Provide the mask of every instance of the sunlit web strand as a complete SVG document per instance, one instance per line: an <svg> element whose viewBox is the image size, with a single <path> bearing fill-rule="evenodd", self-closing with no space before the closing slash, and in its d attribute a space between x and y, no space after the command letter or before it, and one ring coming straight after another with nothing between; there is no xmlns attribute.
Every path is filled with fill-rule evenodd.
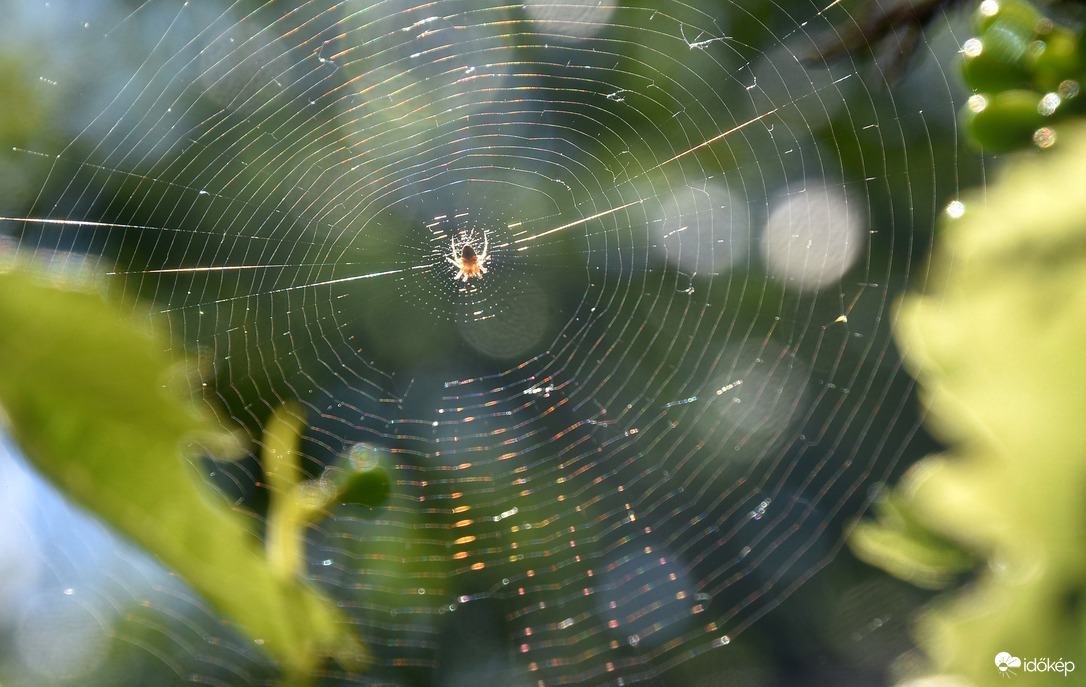
<svg viewBox="0 0 1086 687"><path fill-rule="evenodd" d="M271 295L298 290L355 281L401 273L413 270L430 269L431 265L427 263L410 267L370 273L317 282L312 282L253 293L248 293L238 296L216 299L207 303L195 304L174 308L162 309L162 314L181 310L202 307L208 304L221 304L241 300L247 300L259 295ZM154 270L142 272L136 274L155 273L188 272L200 271L205 272L219 271L223 268L208 267L208 268ZM264 266L250 266L256 268ZM290 265L294 267L299 265Z"/></svg>
<svg viewBox="0 0 1086 687"><path fill-rule="evenodd" d="M230 271L264 269L281 269L301 267L325 267L329 263L292 263L288 264L269 264L212 266L168 268L141 270L107 272L106 276L121 276L155 274L167 274ZM356 279L377 276L377 274L368 274L349 278ZM350 266L354 263L337 263L343 266Z"/></svg>
<svg viewBox="0 0 1086 687"><path fill-rule="evenodd" d="M289 264L209 266L169 268L144 270L112 271L106 272L106 276L123 276L149 274L216 272L255 269L283 269L295 267L324 267L331 263L291 263ZM25 223L51 225L130 230L134 229L156 231L176 231L157 226L102 222L87 220L21 217L0 217L0 222ZM405 271L401 269L384 272L353 276L338 281L349 281ZM204 231L205 234L219 236L221 232ZM255 239L260 237L237 235L241 238ZM349 266L353 263L335 263L341 266ZM410 269L419 269L425 266L420 265ZM301 286L316 286L322 284L309 284ZM309 245L319 245L313 241ZM193 230L188 233L201 233Z"/></svg>
<svg viewBox="0 0 1086 687"><path fill-rule="evenodd" d="M178 232L177 228L150 225L102 222L103 221L31 217L10 217L2 216L0 222L84 227L89 228L118 229ZM195 187L163 181L160 179L83 162L79 165L116 174L121 174L143 181L150 181L161 183L205 196L229 198L230 202L239 202L247 206L253 206L251 202L239 200L233 197L220 196ZM216 231L185 228L184 234L201 234L211 236L224 236L223 231ZM239 233L227 234L232 237L253 240L269 241L269 237ZM323 243L315 241L306 241L299 237L294 237L294 243L320 247ZM18 151L36 155L42 154L19 149ZM333 225L327 225L329 229Z"/></svg>
<svg viewBox="0 0 1086 687"><path fill-rule="evenodd" d="M648 174L711 145L739 131L780 111L781 106L766 111L736 126L715 135L677 154L634 176L631 180L643 177ZM247 298L256 295L266 295L403 273L408 270L426 269L431 267L433 263L424 263L413 267L374 272L331 280L307 283L259 293L217 300L217 303ZM644 202L643 198L544 231L494 246L500 248L525 243L578 226ZM0 217L0 221L27 222L108 228L161 230L160 227L76 220L21 218ZM132 271L123 274L186 273L229 271L268 268L283 268L289 266L271 265L253 265L249 266L221 266ZM790 105L817 94L824 89L819 89L793 100ZM851 77L851 73L833 81L823 88L839 84ZM322 264L303 265L295 264L290 267L318 266ZM517 249L522 252L527 246L522 246Z"/></svg>
<svg viewBox="0 0 1086 687"><path fill-rule="evenodd" d="M738 125L720 133L630 178L632 180L643 177L716 142L778 112L782 108L778 107L764 112ZM516 239L513 244L525 243L563 230L571 228L619 211L644 201L640 199L593 215L573 222L529 236ZM849 78L852 74L848 74L834 81L829 85L837 85ZM790 104L820 92L808 94ZM510 244L503 244L497 247L504 247ZM523 246L517 250L524 250Z"/></svg>
<svg viewBox="0 0 1086 687"><path fill-rule="evenodd" d="M695 151L707 146L776 112L778 108L774 108L733 128L723 132L661 163L632 178L636 179L658 169ZM645 199L640 199L595 214L530 236L520 238L510 242L514 244L525 243L563 230L577 226L622 210L637 204L643 203ZM505 247L511 244L507 243L496 247ZM523 246L517 250L524 250Z"/></svg>
<svg viewBox="0 0 1086 687"><path fill-rule="evenodd" d="M644 171L632 178L635 179L646 175L695 152L710 145L763 119L774 114L781 109L778 107L767 111L747 121L728 130L722 132L660 163L649 169ZM526 243L533 240L570 228L583 224L587 222L614 213L642 201L635 201L633 202L595 214L589 217L559 226L527 237L523 237L512 242L512 244ZM836 85L849 78L852 74L848 74L832 82L830 85ZM794 101L790 104L819 93L821 88L813 93L807 94ZM366 277L373 276L380 276L383 274L392 274L398 271L390 271L385 273L376 273L372 275L366 275ZM701 47L700 44L687 42L692 49ZM500 248L507 247L511 243L497 244L495 247ZM345 51L342 53L338 54L332 58L333 62L336 58L350 51ZM323 285L323 283L315 283L311 286L316 286ZM422 109L421 107L414 110L416 112ZM386 82L392 79L398 77L390 77ZM533 91L538 87L531 87ZM345 86L338 86L337 88L342 88ZM292 288L303 288L304 286ZM524 250L524 247L517 249Z"/></svg>

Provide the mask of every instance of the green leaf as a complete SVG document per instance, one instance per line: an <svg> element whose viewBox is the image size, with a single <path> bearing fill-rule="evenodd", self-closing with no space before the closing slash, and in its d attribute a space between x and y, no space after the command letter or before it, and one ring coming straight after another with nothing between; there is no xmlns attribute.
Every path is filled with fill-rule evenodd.
<svg viewBox="0 0 1086 687"><path fill-rule="evenodd" d="M388 474L379 462L378 451L364 444L359 443L351 446L340 459L341 465L330 466L321 480L333 485L335 494L332 500L374 507L382 503L388 496L390 485Z"/></svg>
<svg viewBox="0 0 1086 687"><path fill-rule="evenodd" d="M857 557L919 587L939 589L949 586L962 574L973 567L974 561L968 554L948 540L938 536L916 521L900 494L889 493L875 503L876 521L863 520L855 524L847 542Z"/></svg>
<svg viewBox="0 0 1086 687"><path fill-rule="evenodd" d="M280 661L290 681L300 682L326 656L333 656L349 670L364 668L365 646L354 637L342 612L295 575L275 574L246 522L201 484L194 462L205 447L221 447L230 440L209 412L180 391L181 369L165 351L166 345L151 336L149 323L122 317L118 308L79 284L51 282L22 268L0 274L0 408L11 431L35 466L73 498L127 534L174 569L221 612L244 627L254 639Z"/></svg>
<svg viewBox="0 0 1086 687"><path fill-rule="evenodd" d="M930 612L920 624L920 639L939 670L966 676L977 685L999 684L993 656L1005 650L1018 657L1081 660L1086 654L1086 523L1086 433L1082 430L1086 408L1086 244L1086 131L1080 122L1061 130L1055 149L1010 160L1001 179L984 193L966 199L964 216L946 221L927 281L929 292L903 300L894 330L907 364L921 383L930 428L951 448L947 455L926 459L909 471L897 492L922 525L987 559L976 584Z"/></svg>

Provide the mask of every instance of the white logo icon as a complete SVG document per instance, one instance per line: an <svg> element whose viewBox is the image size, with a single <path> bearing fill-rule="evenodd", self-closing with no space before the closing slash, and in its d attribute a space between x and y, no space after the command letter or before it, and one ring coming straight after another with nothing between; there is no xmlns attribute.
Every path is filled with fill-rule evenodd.
<svg viewBox="0 0 1086 687"><path fill-rule="evenodd" d="M1006 652L1000 652L995 657L995 663L1001 674L1004 678L1015 673L1009 669L1021 667L1022 663L1021 659Z"/></svg>

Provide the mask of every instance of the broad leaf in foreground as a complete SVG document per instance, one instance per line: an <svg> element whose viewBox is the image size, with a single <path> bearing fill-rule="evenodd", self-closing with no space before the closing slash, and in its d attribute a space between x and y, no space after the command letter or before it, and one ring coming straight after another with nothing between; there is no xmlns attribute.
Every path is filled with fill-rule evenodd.
<svg viewBox="0 0 1086 687"><path fill-rule="evenodd" d="M208 493L193 464L200 452L228 441L216 421L183 393L178 365L151 336L149 325L120 316L120 310L84 286L36 276L23 268L0 273L0 413L33 464L75 500L111 523L177 571L223 614L240 624L254 639L280 661L289 682L302 682L324 657L332 656L351 671L365 667L365 647L353 635L343 613L299 578L300 570L276 571L242 517Z"/></svg>
<svg viewBox="0 0 1086 687"><path fill-rule="evenodd" d="M1086 196L1081 185L1086 171L1086 130L1061 130L1055 149L1010 161L998 183L964 201L965 213L944 225L923 296L909 296L901 305L895 333L906 361L921 384L929 411L928 426L950 447L946 455L927 458L912 468L894 494L895 504L940 537L948 539L984 561L975 582L926 613L918 625L920 641L939 672L966 676L975 685L997 684L1004 673L996 658L1006 652L1023 660L1021 671L1032 658L1049 659L1047 666L1078 660L1086 671L1086 545L1086 431L1086 355ZM893 572L896 561L890 559L883 566Z"/></svg>

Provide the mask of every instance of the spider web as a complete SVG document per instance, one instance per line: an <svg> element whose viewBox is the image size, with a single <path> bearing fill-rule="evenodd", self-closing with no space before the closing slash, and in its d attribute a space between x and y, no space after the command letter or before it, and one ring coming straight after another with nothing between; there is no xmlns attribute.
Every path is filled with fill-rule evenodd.
<svg viewBox="0 0 1086 687"><path fill-rule="evenodd" d="M894 298L909 284L919 287L935 216L982 167L958 152L953 113L962 93L943 67L958 47L944 17L928 29L903 80L890 83L879 59L808 60L820 40L850 26L857 3L553 2L197 2L154 0L144 3L50 4L11 10L36 81L28 90L54 106L41 133L26 136L5 164L17 165L0 228L14 248L111 275L122 293L155 304L175 348L199 352L212 366L206 399L256 442L273 407L297 399L309 410L304 453L312 473L357 443L372 447L393 479L390 500L376 509L345 505L311 534L311 578L345 607L377 656L370 675L327 672L327 683L466 684L488 679L510 684L713 684L743 662L735 641L839 555L846 525L860 515L881 482L930 449L890 335ZM52 570L98 600L80 608L142 608L120 621L99 620L128 649L122 661L168 680L241 685L275 679L264 659L177 582L157 576L131 551L106 560L73 555ZM259 466L251 459L209 468L209 478L230 497L260 512ZM455 281L454 248L469 240L478 252L486 239L486 275Z"/></svg>

